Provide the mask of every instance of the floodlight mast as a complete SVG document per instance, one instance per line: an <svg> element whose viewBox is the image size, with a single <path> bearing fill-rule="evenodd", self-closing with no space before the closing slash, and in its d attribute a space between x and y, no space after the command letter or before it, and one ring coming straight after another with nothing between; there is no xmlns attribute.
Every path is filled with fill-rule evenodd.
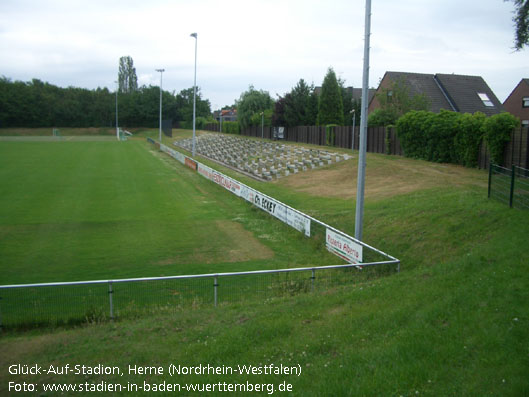
<svg viewBox="0 0 529 397"><path fill-rule="evenodd" d="M262 135L262 139L264 139L264 112L260 112L261 118L262 118L261 129Z"/></svg>
<svg viewBox="0 0 529 397"><path fill-rule="evenodd" d="M192 155L193 159L195 157L196 145L196 78L197 56L197 33L195 32L190 35L190 36L195 38L195 59L194 78L194 82L193 111L193 129L192 150Z"/></svg>
<svg viewBox="0 0 529 397"><path fill-rule="evenodd" d="M162 140L162 75L165 70L166 69L154 69L158 72L160 72L160 100L159 119L159 141L161 144Z"/></svg>
<svg viewBox="0 0 529 397"><path fill-rule="evenodd" d="M119 136L118 117L118 95L119 85L118 81L115 81L116 85L116 96L115 100L116 104L116 136L118 140L120 139Z"/></svg>
<svg viewBox="0 0 529 397"><path fill-rule="evenodd" d="M371 0L366 0L365 15L365 35L364 50L363 77L361 111L360 134L358 169L357 193L356 202L355 227L355 238L360 241L362 240L363 218L365 182L366 154L366 144L368 109L368 95L369 73L369 58L370 36L371 12Z"/></svg>

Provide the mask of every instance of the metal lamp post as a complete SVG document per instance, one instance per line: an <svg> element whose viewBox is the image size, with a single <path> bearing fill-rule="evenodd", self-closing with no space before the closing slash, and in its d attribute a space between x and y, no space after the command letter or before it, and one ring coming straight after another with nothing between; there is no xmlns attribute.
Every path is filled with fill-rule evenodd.
<svg viewBox="0 0 529 397"><path fill-rule="evenodd" d="M357 194L356 205L355 228L355 238L361 242L362 238L365 182L365 180L367 129L368 105L369 62L370 31L371 19L371 0L366 0L365 17L365 30L364 53L363 78L362 93L360 133L358 169Z"/></svg>
<svg viewBox="0 0 529 397"><path fill-rule="evenodd" d="M354 146L355 128L355 109L352 109L351 114L352 112L353 118L352 135L352 151L354 151Z"/></svg>
<svg viewBox="0 0 529 397"><path fill-rule="evenodd" d="M196 123L196 77L197 55L197 33L192 33L190 36L195 38L195 58L194 79L194 87L193 108L193 128L192 149L192 157L195 157L196 141L196 129L195 131Z"/></svg>
<svg viewBox="0 0 529 397"><path fill-rule="evenodd" d="M160 144L162 141L162 73L166 70L164 69L154 69L158 72L160 72L160 100L159 119L159 138Z"/></svg>
<svg viewBox="0 0 529 397"><path fill-rule="evenodd" d="M116 110L116 136L119 141L119 136L118 117L118 92L119 88L118 81L115 81L116 85L116 96L115 100Z"/></svg>
<svg viewBox="0 0 529 397"><path fill-rule="evenodd" d="M260 113L262 120L262 139L264 139L264 112L262 112Z"/></svg>

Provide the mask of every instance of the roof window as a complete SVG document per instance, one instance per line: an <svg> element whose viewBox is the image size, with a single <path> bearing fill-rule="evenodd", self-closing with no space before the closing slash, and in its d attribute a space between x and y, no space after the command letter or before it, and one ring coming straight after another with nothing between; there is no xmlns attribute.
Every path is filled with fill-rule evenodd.
<svg viewBox="0 0 529 397"><path fill-rule="evenodd" d="M490 107L494 107L494 105L486 93L478 93L479 98L480 98L485 106Z"/></svg>

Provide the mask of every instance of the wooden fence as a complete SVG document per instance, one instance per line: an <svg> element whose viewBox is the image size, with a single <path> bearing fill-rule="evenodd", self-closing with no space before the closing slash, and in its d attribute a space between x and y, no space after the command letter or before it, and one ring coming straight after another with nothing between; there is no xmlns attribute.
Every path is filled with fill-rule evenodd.
<svg viewBox="0 0 529 397"><path fill-rule="evenodd" d="M511 134L511 140L506 144L504 149L503 166L510 169L513 165L522 168L529 169L529 128L520 128L515 130ZM480 146L480 150L478 158L478 167L482 169L488 169L490 162L490 155L486 143L483 141Z"/></svg>
<svg viewBox="0 0 529 397"><path fill-rule="evenodd" d="M286 141L317 145L323 146L327 145L336 147L352 149L351 144L354 138L354 149L358 151L359 143L359 126L355 128L353 139L353 128L350 126L339 126L328 128L321 126L301 126L295 127L285 128L284 132ZM397 137L395 129L391 128L387 129L383 127L368 128L367 137L367 152L397 155L404 155ZM272 139L273 133L273 127L269 127L251 126L241 132L241 135L253 137L263 137L266 139Z"/></svg>
<svg viewBox="0 0 529 397"><path fill-rule="evenodd" d="M285 128L285 141L324 146L328 145L336 147L351 149L351 145L354 139L354 149L359 150L359 126L355 127L354 136L352 126L338 126L327 129L323 126L301 126ZM394 155L404 155L395 128L371 127L367 131L367 152ZM516 166L529 169L529 128L518 128L511 135L511 140L505 146L503 166L507 167ZM269 139L273 138L273 127L252 126L241 131L241 135ZM490 162L490 155L486 143L481 143L478 159L478 167L487 170ZM219 131L218 123L205 126L208 131Z"/></svg>

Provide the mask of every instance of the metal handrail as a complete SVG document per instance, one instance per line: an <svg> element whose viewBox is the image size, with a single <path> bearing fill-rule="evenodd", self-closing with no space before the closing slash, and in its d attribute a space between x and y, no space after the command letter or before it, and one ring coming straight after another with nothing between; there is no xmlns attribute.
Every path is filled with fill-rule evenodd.
<svg viewBox="0 0 529 397"><path fill-rule="evenodd" d="M213 273L190 275L181 275L169 276L151 277L116 279L80 281L24 284L0 285L0 289L25 288L82 285L97 284L118 283L167 280L220 277L224 277L259 274L266 274L320 270L356 267L362 267L387 264L400 264L399 260L372 262L357 264L334 265L326 266L319 266L296 268L288 268L250 271L236 272Z"/></svg>

